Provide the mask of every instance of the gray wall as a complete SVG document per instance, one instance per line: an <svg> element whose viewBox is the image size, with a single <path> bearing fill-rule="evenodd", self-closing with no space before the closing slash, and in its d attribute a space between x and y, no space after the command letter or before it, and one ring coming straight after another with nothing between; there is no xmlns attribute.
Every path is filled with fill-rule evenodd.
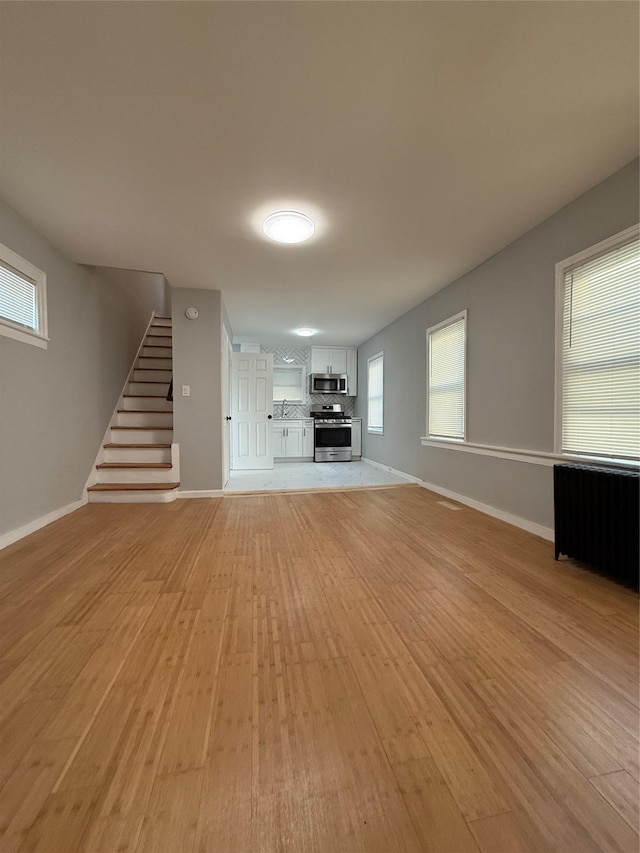
<svg viewBox="0 0 640 853"><path fill-rule="evenodd" d="M180 491L218 490L222 488L221 333L224 313L220 291L189 288L173 288L172 295L174 396L174 440L180 444ZM200 314L196 320L186 319L185 308L195 306ZM192 391L190 397L181 397L182 385L189 385Z"/></svg>
<svg viewBox="0 0 640 853"><path fill-rule="evenodd" d="M7 533L72 502L79 500L150 314L156 307L157 286L149 287L144 297L132 296L97 271L71 262L9 206L0 201L0 241L47 273L49 344L47 351L0 335L0 534Z"/></svg>
<svg viewBox="0 0 640 853"><path fill-rule="evenodd" d="M426 329L463 309L468 309L467 440L474 443L550 452L554 449L555 263L639 222L637 159L483 263L382 330L359 347L359 390L357 413L366 419L367 357L384 350L384 436L367 434L363 426L363 456L549 528L553 525L552 468L420 445L420 437L426 435Z"/></svg>
<svg viewBox="0 0 640 853"><path fill-rule="evenodd" d="M169 316L171 308L170 288L162 273L140 271L106 267L95 267L95 272L109 284L110 290L126 303L128 316L135 327L144 329L149 320L150 313L149 306L153 306L158 316Z"/></svg>

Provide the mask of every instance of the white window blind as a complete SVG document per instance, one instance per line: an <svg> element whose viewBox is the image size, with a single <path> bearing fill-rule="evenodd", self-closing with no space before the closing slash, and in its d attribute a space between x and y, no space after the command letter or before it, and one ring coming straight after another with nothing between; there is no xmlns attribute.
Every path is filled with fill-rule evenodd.
<svg viewBox="0 0 640 853"><path fill-rule="evenodd" d="M613 458L636 459L640 457L640 241L637 237L604 254L565 270L564 279L562 341L562 398L561 451L565 453Z"/></svg>
<svg viewBox="0 0 640 853"><path fill-rule="evenodd" d="M368 359L368 380L367 384L368 402L368 417L367 428L369 432L383 432L383 353L380 353Z"/></svg>
<svg viewBox="0 0 640 853"><path fill-rule="evenodd" d="M463 313L428 331L428 434L435 438L465 439L465 402L466 312Z"/></svg>
<svg viewBox="0 0 640 853"><path fill-rule="evenodd" d="M0 317L11 322L35 331L39 330L37 283L7 264L0 262Z"/></svg>

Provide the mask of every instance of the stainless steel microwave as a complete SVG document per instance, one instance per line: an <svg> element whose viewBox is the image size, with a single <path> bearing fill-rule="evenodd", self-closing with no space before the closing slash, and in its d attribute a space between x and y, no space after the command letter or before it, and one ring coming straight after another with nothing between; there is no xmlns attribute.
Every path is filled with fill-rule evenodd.
<svg viewBox="0 0 640 853"><path fill-rule="evenodd" d="M320 374L316 373L310 375L309 382L309 390L310 394L336 394L347 395L348 391L348 378L346 374Z"/></svg>

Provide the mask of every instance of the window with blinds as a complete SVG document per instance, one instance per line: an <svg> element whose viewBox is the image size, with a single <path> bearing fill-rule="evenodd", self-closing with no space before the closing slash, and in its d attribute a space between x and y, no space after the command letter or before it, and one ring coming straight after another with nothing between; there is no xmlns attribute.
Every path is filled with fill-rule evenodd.
<svg viewBox="0 0 640 853"><path fill-rule="evenodd" d="M368 409L367 430L370 432L383 434L383 354L382 352L368 359L368 376L367 389Z"/></svg>
<svg viewBox="0 0 640 853"><path fill-rule="evenodd" d="M36 283L8 266L0 263L0 316L4 319L33 330L38 330L38 312L37 287Z"/></svg>
<svg viewBox="0 0 640 853"><path fill-rule="evenodd" d="M640 459L640 242L637 229L632 229L604 250L598 248L559 265L559 283L562 288L560 430L560 453L625 460Z"/></svg>
<svg viewBox="0 0 640 853"><path fill-rule="evenodd" d="M427 330L428 424L429 437L460 440L465 440L465 418L466 324L467 310Z"/></svg>
<svg viewBox="0 0 640 853"><path fill-rule="evenodd" d="M0 245L0 334L42 346L46 346L46 277L43 272L5 246Z"/></svg>

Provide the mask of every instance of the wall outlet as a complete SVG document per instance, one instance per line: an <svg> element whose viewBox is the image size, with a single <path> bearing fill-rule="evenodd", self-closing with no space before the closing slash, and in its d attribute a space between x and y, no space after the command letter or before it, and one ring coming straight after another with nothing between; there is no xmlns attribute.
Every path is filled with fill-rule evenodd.
<svg viewBox="0 0 640 853"><path fill-rule="evenodd" d="M182 396L185 397L189 397L190 395L190 385L182 385Z"/></svg>

